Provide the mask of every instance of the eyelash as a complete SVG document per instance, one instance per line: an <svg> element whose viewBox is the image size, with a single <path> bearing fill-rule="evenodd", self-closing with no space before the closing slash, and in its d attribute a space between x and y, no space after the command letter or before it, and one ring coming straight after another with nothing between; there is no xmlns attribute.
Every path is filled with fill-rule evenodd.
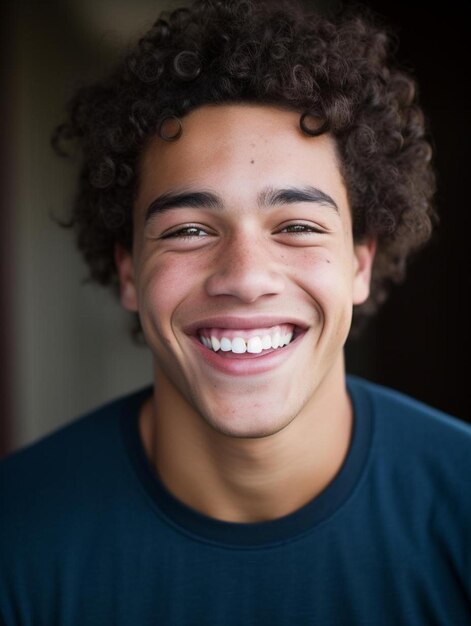
<svg viewBox="0 0 471 626"><path fill-rule="evenodd" d="M315 227L300 223L296 223L294 224L290 224L282 229L283 230L290 228L297 228L295 229L302 228L306 230L295 230L291 231L290 230L291 234L300 235L314 233L322 234L324 231L319 228L315 228Z"/></svg>
<svg viewBox="0 0 471 626"><path fill-rule="evenodd" d="M205 232L204 229L194 225L189 225L178 230L162 236L161 239L172 238L177 238L185 240L186 239L192 239L196 237L196 235L180 234L185 231L194 230L202 232Z"/></svg>
<svg viewBox="0 0 471 626"><path fill-rule="evenodd" d="M177 230L162 236L161 239L172 238L176 238L184 240L199 238L197 235L181 234L185 231L190 231L190 230L202 232L207 232L195 225L190 225ZM297 236L315 233L320 234L324 232L323 230L304 224L298 223L290 224L282 229L280 232L286 231L289 228L302 229L304 230L295 230L289 231L289 234L293 234Z"/></svg>

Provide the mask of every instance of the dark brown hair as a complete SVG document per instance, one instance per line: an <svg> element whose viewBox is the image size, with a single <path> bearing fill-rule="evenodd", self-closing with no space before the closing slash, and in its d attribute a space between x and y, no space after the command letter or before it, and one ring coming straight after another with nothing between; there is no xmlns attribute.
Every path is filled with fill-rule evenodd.
<svg viewBox="0 0 471 626"><path fill-rule="evenodd" d="M152 27L103 80L79 90L69 103L67 121L57 128L52 141L59 154L70 140L78 141L83 161L76 198L68 225L75 229L78 246L88 264L91 280L116 288L118 283L113 248L118 241L130 251L132 244L132 209L139 179L139 159L148 141L157 133L169 141L165 122L170 118L178 119L198 106L234 102L255 102L283 106L299 112L301 128L310 135L328 131L334 137L351 207L355 241L374 236L378 242L370 299L355 312L356 317L372 313L385 298L390 284L404 278L406 259L429 238L436 215L431 202L436 185L431 164L431 149L426 137L423 114L418 104L414 78L394 65L394 39L365 12L341 11L328 17L304 9L298 2L269 0L197 0L189 7L162 14ZM314 128L309 124L312 119L321 121Z"/></svg>

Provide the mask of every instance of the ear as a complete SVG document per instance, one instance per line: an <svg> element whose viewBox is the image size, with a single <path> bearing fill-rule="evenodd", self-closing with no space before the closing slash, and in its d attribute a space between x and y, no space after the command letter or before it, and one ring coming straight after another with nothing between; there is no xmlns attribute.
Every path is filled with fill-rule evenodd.
<svg viewBox="0 0 471 626"><path fill-rule="evenodd" d="M372 238L354 245L354 265L353 288L353 305L359 305L366 301L369 295L370 289L370 285L373 263L376 251L376 240Z"/></svg>
<svg viewBox="0 0 471 626"><path fill-rule="evenodd" d="M119 279L120 289L120 301L122 306L126 309L133 312L137 312L138 308L137 301L137 296L134 278L134 267L132 255L121 244L117 243L115 245L114 257Z"/></svg>

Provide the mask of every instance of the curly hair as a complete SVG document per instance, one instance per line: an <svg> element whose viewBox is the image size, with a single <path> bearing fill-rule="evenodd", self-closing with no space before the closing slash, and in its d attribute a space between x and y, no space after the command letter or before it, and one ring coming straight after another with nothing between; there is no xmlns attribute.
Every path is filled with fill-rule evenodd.
<svg viewBox="0 0 471 626"><path fill-rule="evenodd" d="M395 39L365 11L340 10L328 16L304 9L297 0L196 0L190 7L162 13L150 30L121 59L109 75L95 84L81 88L68 104L68 120L56 129L52 142L59 155L69 141L78 141L82 157L78 190L67 226L75 229L78 247L88 264L90 280L119 289L113 250L117 241L130 251L132 247L132 209L139 181L139 161L148 141L157 134L167 141L178 140L179 133L173 136L166 131L167 120L177 120L201 105L246 102L277 105L300 113L300 129L312 136L328 131L334 138L352 214L354 240L358 242L372 236L378 241L369 300L355 310L354 321L374 312L386 297L392 283L403 280L407 258L429 238L437 218L432 199L436 187L423 113L418 104L415 78L394 65Z"/></svg>

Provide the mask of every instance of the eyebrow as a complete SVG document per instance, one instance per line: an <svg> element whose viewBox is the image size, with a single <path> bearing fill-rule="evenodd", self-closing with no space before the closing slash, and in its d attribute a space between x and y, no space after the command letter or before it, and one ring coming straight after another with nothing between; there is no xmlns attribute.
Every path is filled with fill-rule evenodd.
<svg viewBox="0 0 471 626"><path fill-rule="evenodd" d="M162 194L152 201L146 212L145 222L149 221L152 216L177 208L207 208L217 210L224 210L224 203L221 197L211 191L172 191ZM281 204L292 204L302 202L308 202L332 208L339 214L339 209L333 198L321 190L311 186L305 186L301 188L292 187L277 189L268 186L258 194L257 203L259 208L266 208Z"/></svg>

